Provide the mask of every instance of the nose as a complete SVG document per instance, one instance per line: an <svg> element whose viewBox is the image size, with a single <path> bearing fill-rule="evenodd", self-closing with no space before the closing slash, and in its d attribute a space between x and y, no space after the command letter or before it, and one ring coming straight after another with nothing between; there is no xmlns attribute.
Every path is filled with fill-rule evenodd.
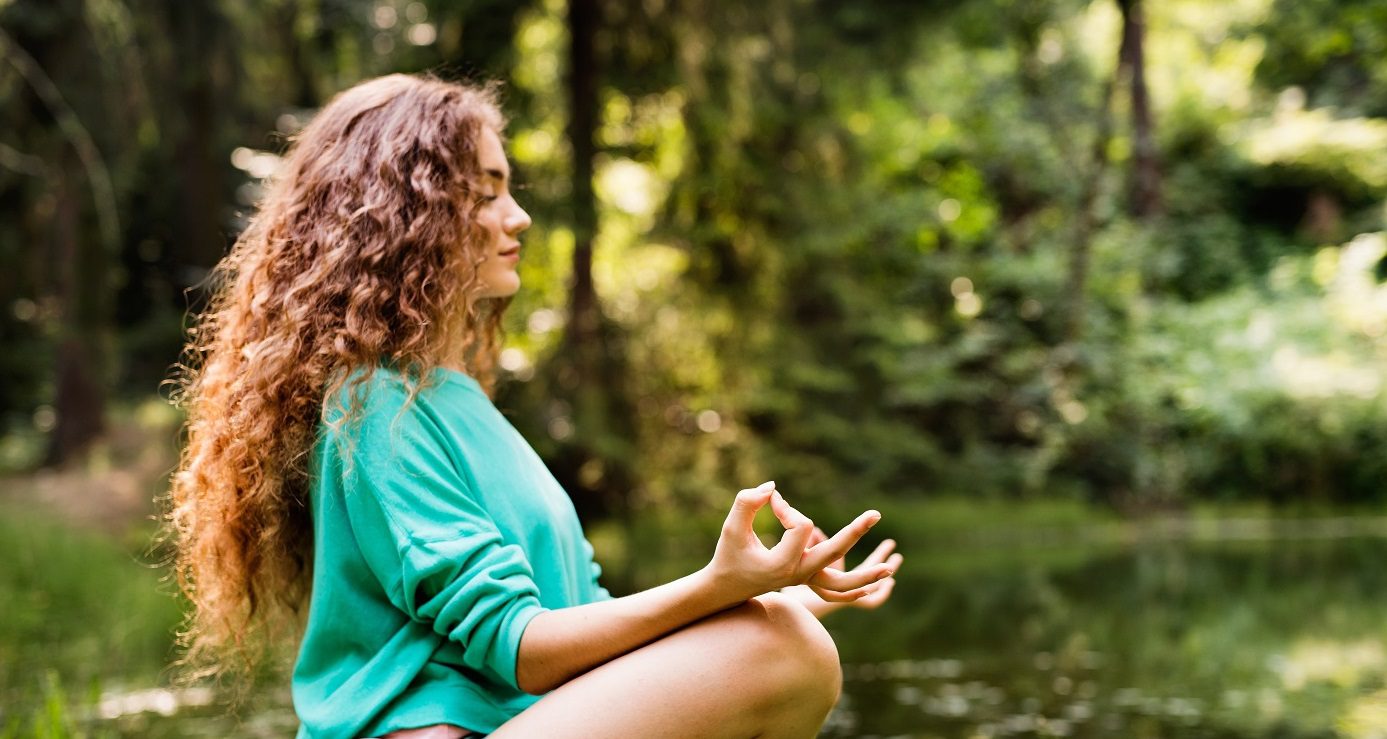
<svg viewBox="0 0 1387 739"><path fill-rule="evenodd" d="M531 226L532 221L529 215L519 204L513 201L513 208L507 215L505 219L504 224L507 233L513 234L517 234L525 230Z"/></svg>

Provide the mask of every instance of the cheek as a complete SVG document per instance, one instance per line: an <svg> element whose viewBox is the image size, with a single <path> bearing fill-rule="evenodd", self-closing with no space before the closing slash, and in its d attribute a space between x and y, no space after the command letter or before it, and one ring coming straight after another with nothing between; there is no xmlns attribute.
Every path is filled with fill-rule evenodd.
<svg viewBox="0 0 1387 739"><path fill-rule="evenodd" d="M497 215L489 210L478 215L477 224L484 240L488 242L493 242L501 235L502 231L501 218Z"/></svg>

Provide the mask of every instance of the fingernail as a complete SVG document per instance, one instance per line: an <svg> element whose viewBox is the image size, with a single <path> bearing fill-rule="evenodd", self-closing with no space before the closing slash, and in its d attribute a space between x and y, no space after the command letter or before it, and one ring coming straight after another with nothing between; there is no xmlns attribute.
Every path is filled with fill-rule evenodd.
<svg viewBox="0 0 1387 739"><path fill-rule="evenodd" d="M776 482L772 481L767 481L758 486L758 489L774 488Z"/></svg>

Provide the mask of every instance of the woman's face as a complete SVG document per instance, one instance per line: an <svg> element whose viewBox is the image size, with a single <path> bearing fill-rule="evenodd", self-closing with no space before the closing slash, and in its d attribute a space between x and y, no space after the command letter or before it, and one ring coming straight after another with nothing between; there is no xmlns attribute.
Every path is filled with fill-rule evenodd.
<svg viewBox="0 0 1387 739"><path fill-rule="evenodd" d="M483 260L477 268L484 298L500 298L512 296L520 288L520 280L517 270L520 254L519 234L531 225L531 219L510 194L510 168L499 137L490 127L484 127L480 137L478 158L482 175L482 203L475 217L484 234L482 246Z"/></svg>

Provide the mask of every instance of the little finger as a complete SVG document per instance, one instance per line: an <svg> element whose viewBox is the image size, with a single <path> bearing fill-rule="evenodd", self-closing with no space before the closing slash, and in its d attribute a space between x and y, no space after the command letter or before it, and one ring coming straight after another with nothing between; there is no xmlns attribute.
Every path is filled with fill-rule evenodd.
<svg viewBox="0 0 1387 739"><path fill-rule="evenodd" d="M896 584L896 579L892 577L881 581L872 587L871 592L856 601L853 605L859 608L871 610L877 608L888 600Z"/></svg>
<svg viewBox="0 0 1387 739"><path fill-rule="evenodd" d="M809 584L808 586L822 599L829 602L852 603L870 594L870 590L866 588L860 588L845 592L824 588Z"/></svg>
<svg viewBox="0 0 1387 739"><path fill-rule="evenodd" d="M844 592L868 586L893 575L893 570L883 564L873 566L869 568L858 568L851 571L845 572L831 568L825 568L809 579L808 584L840 592Z"/></svg>

